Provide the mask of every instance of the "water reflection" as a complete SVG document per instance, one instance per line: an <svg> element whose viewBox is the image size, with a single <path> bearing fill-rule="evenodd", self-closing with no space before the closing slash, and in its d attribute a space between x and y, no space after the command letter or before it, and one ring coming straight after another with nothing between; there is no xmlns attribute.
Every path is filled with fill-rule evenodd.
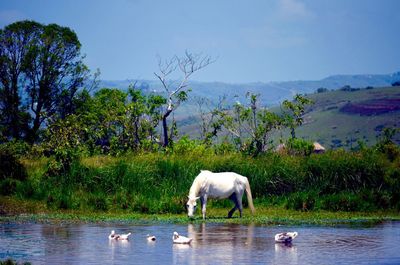
<svg viewBox="0 0 400 265"><path fill-rule="evenodd" d="M276 263L293 264L298 264L298 256L297 247L291 243L275 243L274 250L275 248L274 256L274 260Z"/></svg>
<svg viewBox="0 0 400 265"><path fill-rule="evenodd" d="M188 235L194 239L192 245L196 249L196 253L200 252L205 254L197 258L197 262L209 264L218 261L223 261L223 263L233 263L238 262L238 259L249 260L252 254L250 250L253 248L253 243L256 239L254 230L255 226L251 225L246 226L235 224L218 225L214 224L201 223L196 225L192 224L188 224ZM212 248L212 254L206 254Z"/></svg>
<svg viewBox="0 0 400 265"><path fill-rule="evenodd" d="M145 264L250 264L258 263L277 264L382 264L400 264L400 252L398 247L400 243L400 222L393 222L380 225L372 228L334 227L267 227L251 225L223 224L214 224L206 223L183 225L166 224L148 225L134 225L124 224L111 226L106 224L101 225L93 224L0 224L0 259L13 258L20 262L27 261L37 264L126 264L130 263ZM273 237L276 233L295 230L299 232L299 236L290 244L276 244ZM172 243L172 236L173 230L193 238L192 245L181 245ZM133 232L130 241L108 240L108 233L113 229L120 232ZM157 241L148 241L145 235L156 233Z"/></svg>

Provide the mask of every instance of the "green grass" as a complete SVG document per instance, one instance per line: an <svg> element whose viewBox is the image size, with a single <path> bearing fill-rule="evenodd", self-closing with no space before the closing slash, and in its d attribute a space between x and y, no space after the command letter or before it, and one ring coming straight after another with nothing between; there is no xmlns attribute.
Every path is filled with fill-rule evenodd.
<svg viewBox="0 0 400 265"><path fill-rule="evenodd" d="M335 212L323 211L302 211L290 210L275 206L267 207L256 207L256 213L252 216L249 210L245 208L243 218L238 218L237 214L232 218L226 218L228 209L209 207L207 211L206 223L228 223L247 224L270 225L297 225L301 224L318 225L358 224L367 225L392 220L400 220L400 212L392 211L358 212L347 212L339 211ZM45 204L35 201L22 201L7 197L1 197L2 203L6 202L7 207L12 208L18 205L11 215L4 215L0 217L0 222L25 222L80 223L84 222L111 223L115 222L134 223L199 223L203 222L201 215L197 211L197 215L194 219L190 219L184 214L149 214L137 213L120 210L115 210L107 212L72 210L56 210L47 208Z"/></svg>
<svg viewBox="0 0 400 265"><path fill-rule="evenodd" d="M65 210L106 213L120 211L124 213L153 214L184 214L188 192L194 179L202 169L218 172L232 171L248 177L256 207L263 208L278 208L303 212L334 211L360 212L400 211L400 158L389 159L387 154L371 149L367 149L357 152L348 152L341 150L307 156L294 156L271 153L255 158L235 153L223 155L216 155L202 149L196 149L189 152L176 154L150 153L127 154L121 157L96 156L74 161L67 172L50 171L53 159L21 160L29 175L24 181L7 178L0 180L1 193L29 205L25 207L27 213L37 213L36 205L28 203L36 200L50 212ZM207 208L228 210L233 204L228 200L210 200ZM13 214L13 208L9 207L2 212ZM244 195L244 205L247 206L247 199ZM20 206L15 204L16 210ZM1 202L0 207L5 203Z"/></svg>

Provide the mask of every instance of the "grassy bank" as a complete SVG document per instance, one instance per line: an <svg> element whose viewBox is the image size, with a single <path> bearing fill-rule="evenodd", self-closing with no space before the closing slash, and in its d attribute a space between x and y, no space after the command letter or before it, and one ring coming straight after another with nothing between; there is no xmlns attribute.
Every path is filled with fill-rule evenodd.
<svg viewBox="0 0 400 265"><path fill-rule="evenodd" d="M149 214L137 213L121 210L117 210L105 212L97 211L67 210L56 210L48 208L44 202L21 200L10 197L0 197L3 203L3 214L0 218L0 222L14 222L75 223L89 222L106 223L157 223L161 222L170 223L196 223L203 222L200 214L194 219L188 219L185 214ZM249 210L245 209L243 218L226 218L227 213L227 209L215 208L209 208L206 222L211 223L233 223L246 224L271 225L337 225L341 224L360 225L371 225L385 221L400 221L400 214L395 211L353 212L305 211L290 210L279 207L257 207L255 215L251 215Z"/></svg>
<svg viewBox="0 0 400 265"><path fill-rule="evenodd" d="M382 211L398 213L400 209L400 157L370 149L366 149L356 152L348 152L341 150L307 156L297 156L271 153L255 158L236 153L221 155L214 154L205 149L196 149L189 152L168 154L164 153L144 153L128 154L119 157L103 156L96 156L77 159L72 161L67 169L60 168L54 158L18 159L21 168L18 172L25 172L25 176L6 178L0 181L2 195L26 202L38 202L38 206L34 204L25 208L32 208L32 212L37 212L37 207L46 209L50 212L61 210L68 210L86 213L90 212L109 213L117 212L150 215L161 214L184 215L188 192L193 180L203 168L215 172L232 171L248 177L256 208L269 209L294 210L305 216L311 212L375 212ZM227 200L211 200L207 209L224 212L220 216L225 216L227 209L231 207L231 202ZM247 202L244 196L245 207Z"/></svg>
<svg viewBox="0 0 400 265"><path fill-rule="evenodd" d="M249 178L257 214L252 220L259 219L260 224L279 221L280 216L294 216L300 220L345 219L353 217L345 215L335 217L336 212L344 213L348 212L355 213L356 220L361 212L374 215L379 219L382 215L382 211L389 213L390 218L398 216L400 205L400 159L371 149L357 152L336 151L318 155L298 156L271 154L256 158L241 155L237 153L221 155L210 153L206 150L196 150L180 154L150 153L125 155L121 157L101 156L88 157L73 161L67 170L54 170L54 160L50 158L28 159L20 159L21 165L26 172L26 177L1 179L1 212L9 214L17 214L21 212L34 214L42 212L49 214L71 211L78 215L89 216L107 216L116 213L120 216L157 216L161 215L186 222L185 207L188 192L194 178L203 168L216 172L233 171ZM208 205L208 216L226 217L227 209L232 206L229 200L211 200ZM244 203L246 208L247 201L244 195ZM319 217L323 212L325 217ZM246 219L242 222L251 222Z"/></svg>

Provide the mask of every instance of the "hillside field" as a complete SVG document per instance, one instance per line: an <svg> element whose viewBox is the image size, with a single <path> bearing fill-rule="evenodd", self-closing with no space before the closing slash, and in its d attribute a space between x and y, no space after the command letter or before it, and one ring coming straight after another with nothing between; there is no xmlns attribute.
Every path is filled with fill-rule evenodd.
<svg viewBox="0 0 400 265"><path fill-rule="evenodd" d="M304 124L296 129L296 136L311 141L317 141L329 149L334 149L342 147L348 149L356 147L359 140L369 146L375 144L383 129L389 127L399 127L400 123L400 87L392 87L372 88L368 88L347 90L336 90L319 93L308 94L307 96L314 101L314 104L308 108L304 117ZM200 129L198 117L199 113L193 104L191 112L189 106L185 106L184 111L177 115L178 124L181 134L186 134L192 137L198 137ZM277 145L280 138L286 139L290 137L288 131L279 131L274 134L274 144ZM400 144L400 135L398 133L393 140ZM279 112L280 108L277 106L270 109L275 112ZM182 114L186 112L186 116Z"/></svg>
<svg viewBox="0 0 400 265"><path fill-rule="evenodd" d="M298 136L307 139L314 141L318 141L327 147L334 148L340 147L351 148L356 146L359 139L369 146L376 143L377 137L379 137L383 128L392 127L398 127L400 124L400 87L386 87L382 88L363 89L354 91L347 91L339 90L308 95L315 102L305 116L305 123L297 131ZM400 138L398 133L394 140L400 144Z"/></svg>

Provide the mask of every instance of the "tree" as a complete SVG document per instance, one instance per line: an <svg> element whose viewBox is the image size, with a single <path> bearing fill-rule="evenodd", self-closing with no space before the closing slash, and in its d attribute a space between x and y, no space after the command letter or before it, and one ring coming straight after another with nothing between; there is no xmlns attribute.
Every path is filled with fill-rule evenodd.
<svg viewBox="0 0 400 265"><path fill-rule="evenodd" d="M75 33L71 29L54 24L38 26L38 36L30 47L26 57L24 71L28 82L27 87L28 102L33 116L33 124L27 139L33 143L37 138L37 132L45 120L54 115L58 115L64 117L71 112L73 99L77 91L83 84L87 77L88 71L87 67L83 64L80 52L81 45Z"/></svg>
<svg viewBox="0 0 400 265"><path fill-rule="evenodd" d="M222 129L223 121L219 118L221 113L225 112L224 103L227 96L222 96L224 97L220 97L218 102L214 108L212 107L212 103L209 99L205 98L197 98L195 102L196 102L200 116L200 138L205 144L209 145L212 143L212 139L217 136L218 132Z"/></svg>
<svg viewBox="0 0 400 265"><path fill-rule="evenodd" d="M4 30L0 30L0 115L0 122L4 129L2 133L7 138L12 137L16 139L20 138L26 133L30 117L26 110L26 106L22 103L20 87L25 80L24 71L26 56L31 46L38 37L38 33L41 25L33 21L21 21L6 26Z"/></svg>
<svg viewBox="0 0 400 265"><path fill-rule="evenodd" d="M135 88L135 85L131 85L128 90L128 94L130 97L130 101L126 108L127 119L125 125L128 135L127 139L130 143L129 146L135 149L141 145L144 139L149 140L152 142L156 142L157 140L155 136L155 129L158 125L161 119L161 107L166 103L166 99L160 95L154 94L144 95L141 90Z"/></svg>
<svg viewBox="0 0 400 265"><path fill-rule="evenodd" d="M168 146L172 135L168 131L167 119L173 111L177 109L181 103L187 100L189 90L188 85L188 81L192 74L214 62L209 56L203 56L200 54L193 54L186 51L183 57L174 56L172 59L162 62L160 58L158 63L159 69L159 73L154 73L157 78L159 79L166 94L166 105L162 115L163 143L164 147ZM178 70L181 75L179 82L175 82L170 80L172 74Z"/></svg>
<svg viewBox="0 0 400 265"><path fill-rule="evenodd" d="M279 128L282 124L282 118L277 114L272 112L265 108L259 108L257 103L258 95L250 93L247 93L247 97L250 101L249 105L243 105L239 102L235 103L232 110L230 111L221 112L221 117L224 126L227 130L234 138L235 143L237 144L240 150L245 151L255 156L265 151L270 141L268 136L272 130Z"/></svg>
<svg viewBox="0 0 400 265"><path fill-rule="evenodd" d="M313 101L299 94L295 95L295 96L293 101L290 101L286 100L282 103L286 126L290 127L292 138L296 138L295 133L295 128L303 124L303 115L305 112L305 106L313 103Z"/></svg>
<svg viewBox="0 0 400 265"><path fill-rule="evenodd" d="M51 132L59 132L68 135L68 139L73 139L81 145L84 145L91 154L100 151L104 153L118 153L130 150L137 150L146 141L152 143L156 142L155 133L155 129L158 125L161 118L161 106L165 104L165 98L155 94L144 95L141 90L136 89L134 85L130 85L127 93L118 89L103 88L97 91L92 97L86 89L79 92L75 98L73 103L75 108L74 114L70 114L65 118L58 117L49 127L50 129L46 130L50 140L58 135ZM71 133L76 131L76 135ZM62 130L58 127L64 127Z"/></svg>
<svg viewBox="0 0 400 265"><path fill-rule="evenodd" d="M8 137L19 138L23 136L32 144L38 137L38 131L47 119L55 115L64 118L73 111L73 98L86 79L89 71L83 63L80 54L81 45L76 35L71 29L53 24L45 25L32 21L22 21L8 25L0 33L0 93L1 123L4 128L3 133Z"/></svg>
<svg viewBox="0 0 400 265"><path fill-rule="evenodd" d="M396 81L392 83L392 86L400 86L400 81Z"/></svg>

